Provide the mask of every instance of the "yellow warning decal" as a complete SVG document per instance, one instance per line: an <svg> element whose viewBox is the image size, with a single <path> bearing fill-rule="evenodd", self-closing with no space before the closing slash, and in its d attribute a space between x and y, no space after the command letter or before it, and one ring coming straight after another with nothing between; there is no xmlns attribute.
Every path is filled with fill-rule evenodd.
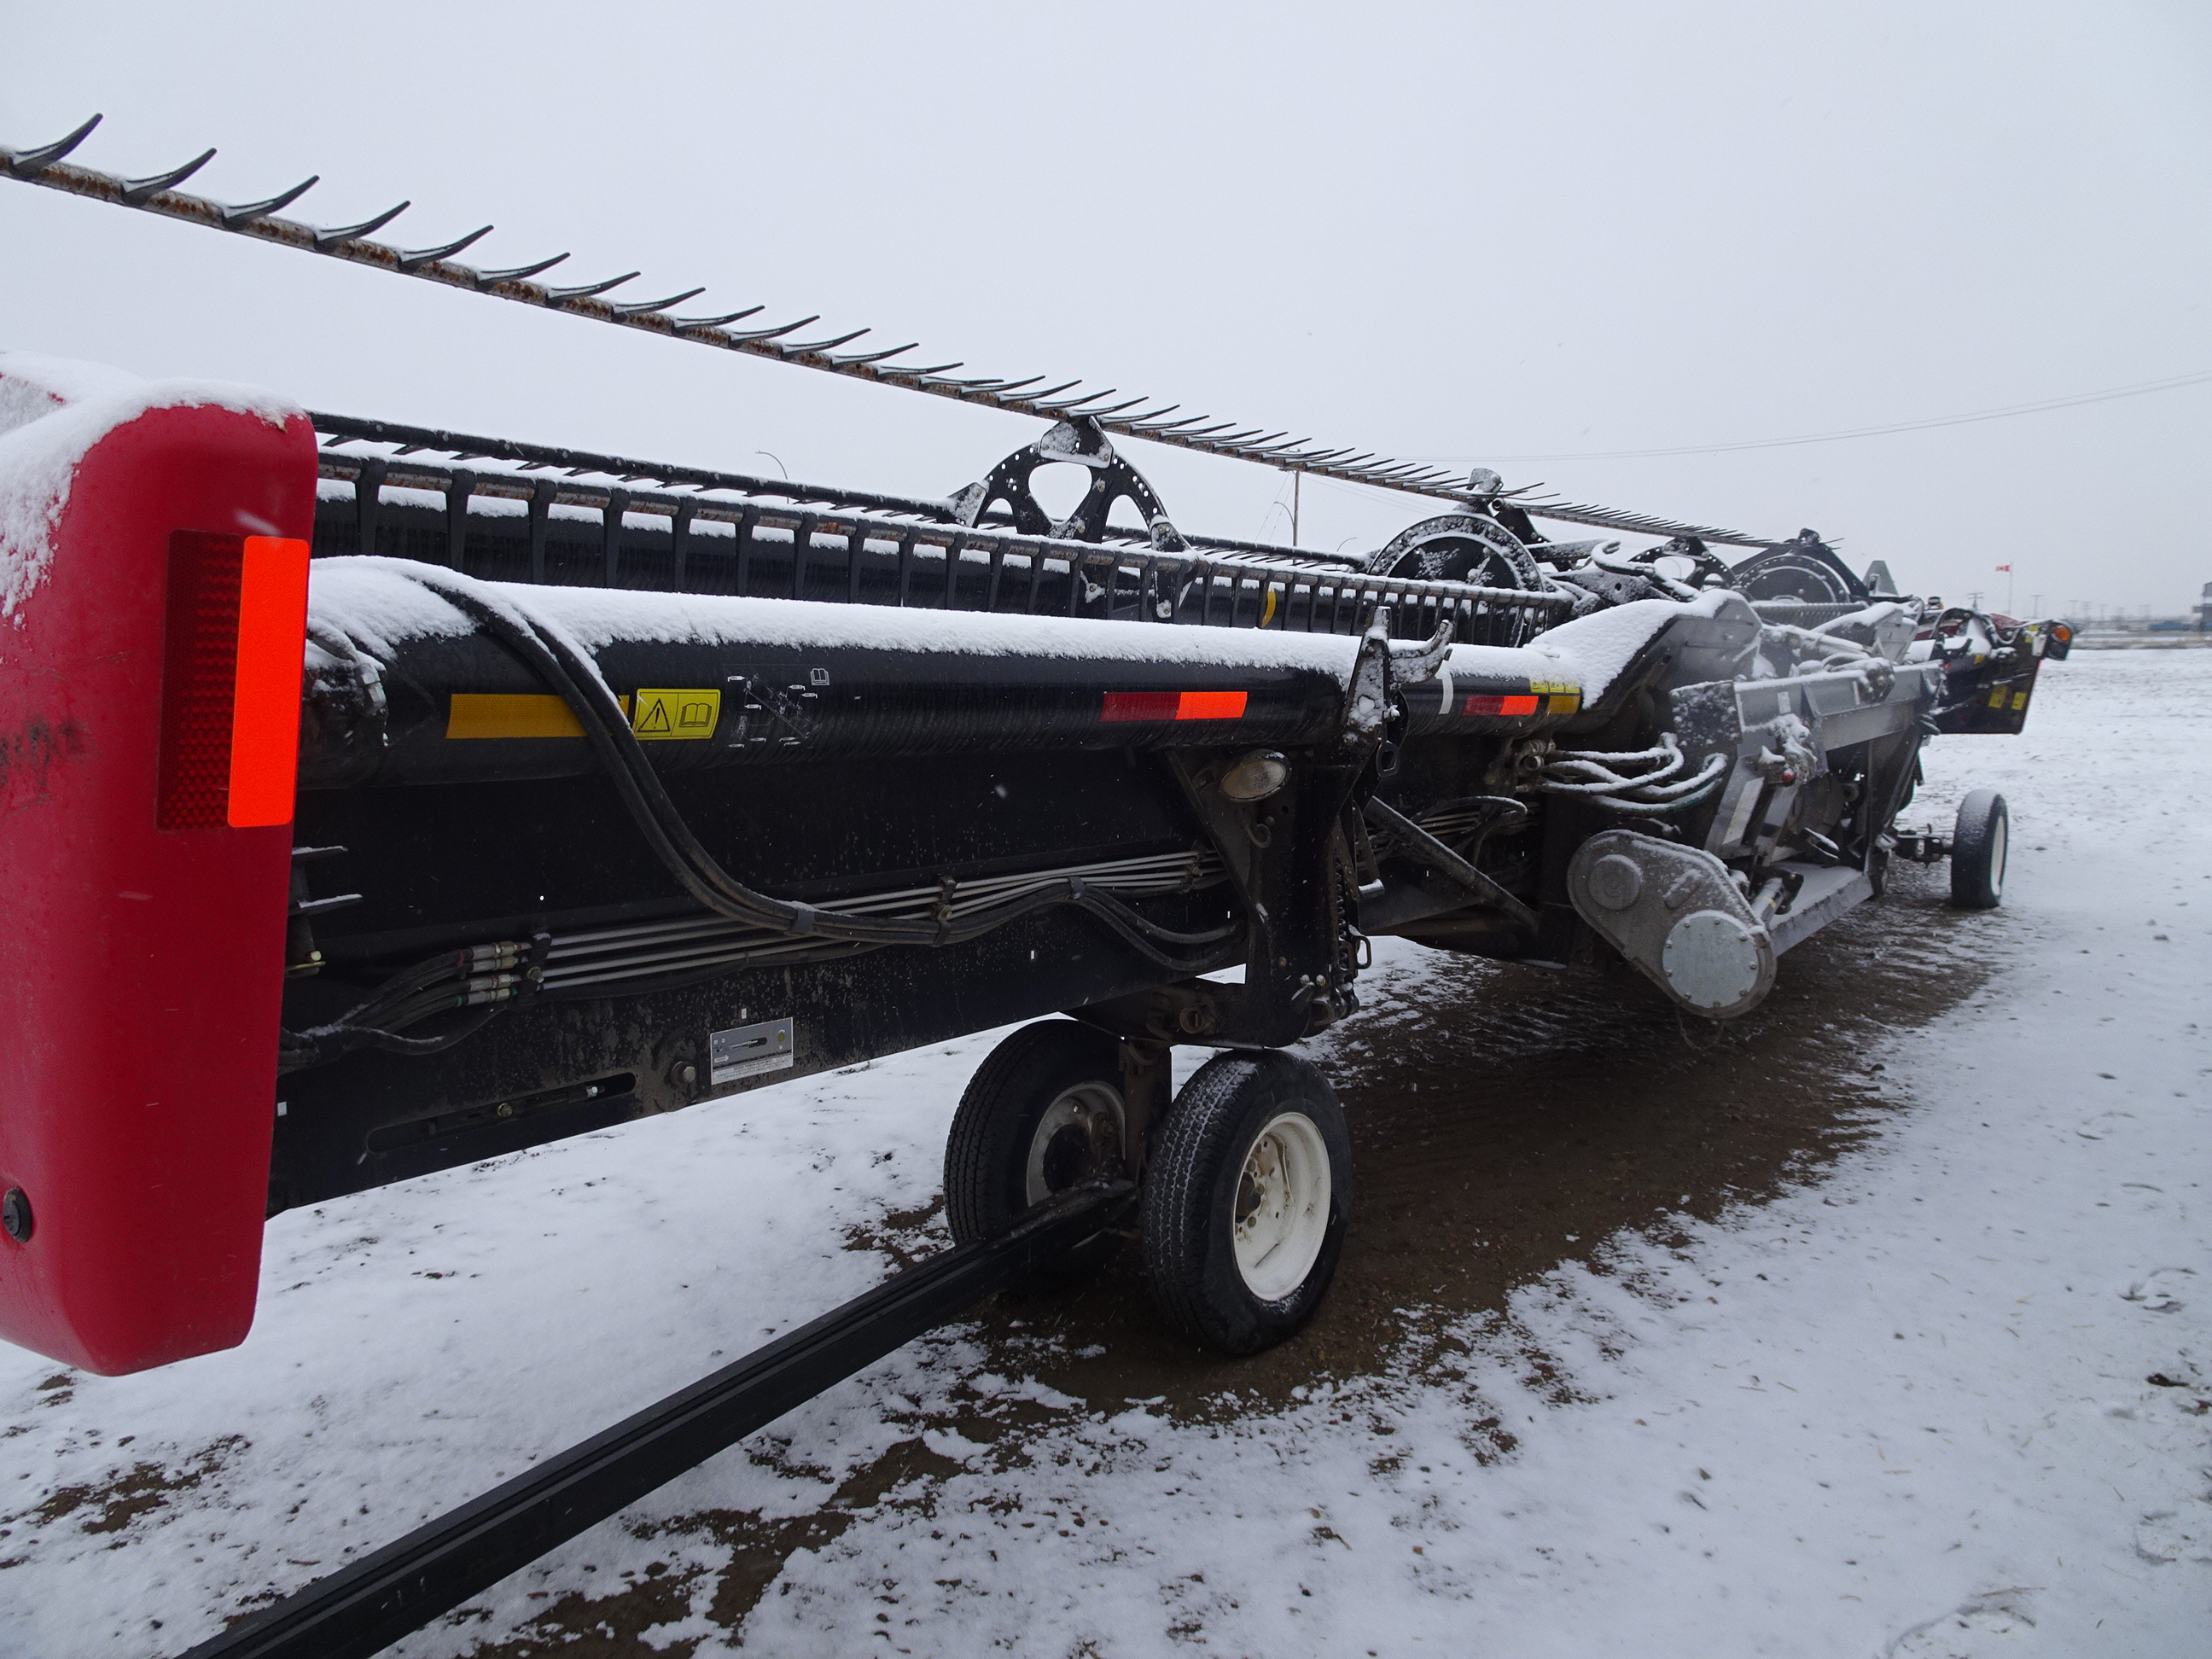
<svg viewBox="0 0 2212 1659"><path fill-rule="evenodd" d="M1579 693L1575 691L1549 692L1546 712L1555 714L1565 714L1578 712L1582 702Z"/></svg>
<svg viewBox="0 0 2212 1659"><path fill-rule="evenodd" d="M1578 684L1565 682L1548 682L1531 679L1528 690L1537 695L1558 697L1569 697L1579 701L1580 689Z"/></svg>
<svg viewBox="0 0 2212 1659"><path fill-rule="evenodd" d="M718 726L722 693L720 689L640 689L635 694L632 720L632 731L640 740L703 740L712 738Z"/></svg>
<svg viewBox="0 0 2212 1659"><path fill-rule="evenodd" d="M2001 685L1992 690L1988 700L1988 707L1994 709L2002 709L2007 699L2007 689Z"/></svg>
<svg viewBox="0 0 2212 1659"><path fill-rule="evenodd" d="M2012 708L2014 713L2026 709L2028 701L2028 692L2022 690L2012 694Z"/></svg>

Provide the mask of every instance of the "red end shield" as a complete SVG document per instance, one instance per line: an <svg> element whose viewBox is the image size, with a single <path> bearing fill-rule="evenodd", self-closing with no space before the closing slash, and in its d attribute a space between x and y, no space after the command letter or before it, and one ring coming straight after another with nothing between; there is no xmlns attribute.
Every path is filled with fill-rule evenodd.
<svg viewBox="0 0 2212 1659"><path fill-rule="evenodd" d="M280 428L250 413L189 405L151 410L106 432L77 462L43 579L0 628L0 993L8 1029L0 1048L0 1193L9 1212L0 1240L0 1336L94 1372L125 1372L240 1343L254 1310L274 1106L307 568L315 479L313 434L301 416Z"/></svg>

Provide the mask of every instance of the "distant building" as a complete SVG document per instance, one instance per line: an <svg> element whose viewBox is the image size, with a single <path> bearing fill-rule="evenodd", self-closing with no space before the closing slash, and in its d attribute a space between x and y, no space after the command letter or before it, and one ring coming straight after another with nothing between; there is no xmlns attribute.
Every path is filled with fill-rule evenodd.
<svg viewBox="0 0 2212 1659"><path fill-rule="evenodd" d="M2206 582L2203 587L2201 602L2194 607L2199 631L2212 631L2212 582Z"/></svg>

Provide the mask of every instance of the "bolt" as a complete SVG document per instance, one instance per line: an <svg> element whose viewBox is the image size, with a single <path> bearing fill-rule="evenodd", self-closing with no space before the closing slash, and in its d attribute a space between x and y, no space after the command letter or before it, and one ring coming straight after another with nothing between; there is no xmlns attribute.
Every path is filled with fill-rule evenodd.
<svg viewBox="0 0 2212 1659"><path fill-rule="evenodd" d="M30 1203L27 1194L20 1187L9 1187L0 1200L0 1224L9 1237L19 1244L28 1243L33 1230L33 1220Z"/></svg>
<svg viewBox="0 0 2212 1659"><path fill-rule="evenodd" d="M694 1064L686 1063L680 1069L679 1075L681 1082L688 1086L696 1083L697 1076L696 1067Z"/></svg>

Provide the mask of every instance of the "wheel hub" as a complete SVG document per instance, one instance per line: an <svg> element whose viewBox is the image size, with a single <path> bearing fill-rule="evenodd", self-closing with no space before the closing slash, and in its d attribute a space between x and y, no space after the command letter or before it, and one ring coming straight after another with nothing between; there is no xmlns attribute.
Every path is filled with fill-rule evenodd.
<svg viewBox="0 0 2212 1659"><path fill-rule="evenodd" d="M1277 1301L1291 1294L1304 1282L1321 1253L1328 1223L1331 1178L1327 1149L1314 1122L1301 1113L1279 1115L1261 1130L1247 1152L1237 1183L1233 1210L1233 1245L1239 1272L1251 1292L1264 1300Z"/></svg>
<svg viewBox="0 0 2212 1659"><path fill-rule="evenodd" d="M1092 1177L1118 1172L1122 1164L1124 1106L1119 1091L1101 1081L1073 1086L1056 1097L1041 1116L1031 1137L1026 1170L1025 1201L1032 1206Z"/></svg>

